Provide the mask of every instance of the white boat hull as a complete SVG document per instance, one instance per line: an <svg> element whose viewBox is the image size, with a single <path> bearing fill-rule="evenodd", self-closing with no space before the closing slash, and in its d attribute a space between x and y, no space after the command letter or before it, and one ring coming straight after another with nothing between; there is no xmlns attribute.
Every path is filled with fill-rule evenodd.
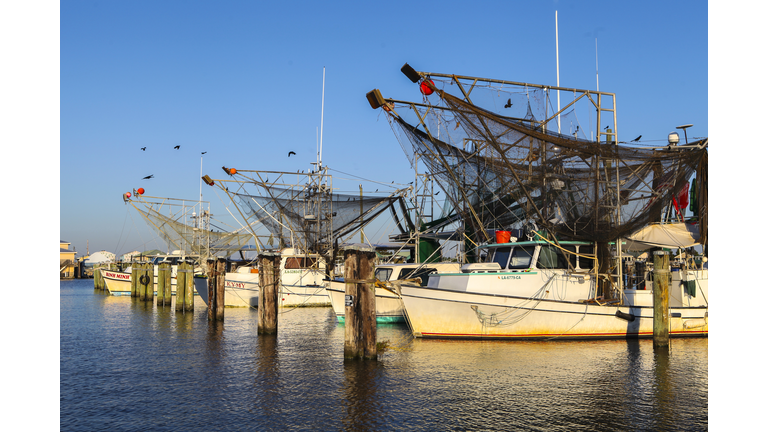
<svg viewBox="0 0 768 432"><path fill-rule="evenodd" d="M249 307L258 308L259 286L257 273L227 273L225 277L225 293L224 297L225 307ZM321 284L313 285L281 285L278 300L278 307L323 306L330 306L330 300L321 279ZM198 291L207 305L208 301L208 286L201 287Z"/></svg>
<svg viewBox="0 0 768 432"><path fill-rule="evenodd" d="M98 269L101 273L107 289L110 294L116 296L131 296L131 272L114 271L105 269ZM171 294L175 296L176 292L176 279L175 275L172 275L171 282ZM195 289L202 284L208 279L195 277ZM154 275L154 285L155 289L154 294L157 295L157 274ZM197 296L198 292L195 293Z"/></svg>
<svg viewBox="0 0 768 432"><path fill-rule="evenodd" d="M604 305L578 301L589 299L594 291L594 283L554 272L540 271L526 274L515 273L456 274L432 279L428 287L402 285L402 298L407 319L416 337L431 338L488 339L544 339L557 338L580 339L639 338L653 337L653 299L651 290L626 291L624 305ZM681 274L674 275L670 288L670 337L708 336L708 281L707 270L687 271L687 278L696 277L698 296L687 295L681 285Z"/></svg>
<svg viewBox="0 0 768 432"><path fill-rule="evenodd" d="M376 315L377 323L396 323L405 322L402 301L396 294L389 290L377 287L375 289ZM336 281L330 281L327 290L331 303L333 309L339 323L345 322L345 296L346 288L344 282Z"/></svg>

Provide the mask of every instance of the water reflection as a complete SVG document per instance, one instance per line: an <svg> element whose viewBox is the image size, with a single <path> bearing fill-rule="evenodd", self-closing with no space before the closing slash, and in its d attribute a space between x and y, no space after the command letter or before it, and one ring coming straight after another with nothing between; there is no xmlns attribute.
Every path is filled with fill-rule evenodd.
<svg viewBox="0 0 768 432"><path fill-rule="evenodd" d="M208 321L205 305L196 301L194 312L181 313L127 297L94 295L92 286L62 283L60 341L61 430L421 430L703 430L707 428L707 339L675 340L667 352L654 351L651 340L607 341L447 341L414 339L406 325L377 326L378 341L388 343L377 361L343 361L344 326L337 323L330 308L297 309L280 314L278 336L256 335L256 310L226 309L224 322Z"/></svg>
<svg viewBox="0 0 768 432"><path fill-rule="evenodd" d="M259 335L256 346L256 360L253 380L254 388L254 402L253 411L259 415L256 416L262 420L262 424L273 418L279 418L281 413L282 399L280 365L278 354L278 335Z"/></svg>
<svg viewBox="0 0 768 432"><path fill-rule="evenodd" d="M349 431L376 430L384 425L382 416L385 411L381 405L378 389L380 381L380 369L377 361L345 361L343 365L344 369L344 383L343 390L345 401L345 415L343 419L344 429Z"/></svg>

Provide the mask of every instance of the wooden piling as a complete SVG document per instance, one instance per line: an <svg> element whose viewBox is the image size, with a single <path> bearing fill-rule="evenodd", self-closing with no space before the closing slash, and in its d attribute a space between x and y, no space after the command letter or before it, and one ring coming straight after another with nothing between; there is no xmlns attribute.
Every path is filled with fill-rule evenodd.
<svg viewBox="0 0 768 432"><path fill-rule="evenodd" d="M368 247L353 246L344 248L345 288L345 334L344 357L345 361L358 359L369 360L377 360L376 331L376 308L374 278L374 270L375 250Z"/></svg>
<svg viewBox="0 0 768 432"><path fill-rule="evenodd" d="M148 281L146 292L146 301L154 302L155 288L155 283L154 266L151 262L145 263L145 274L147 275Z"/></svg>
<svg viewBox="0 0 768 432"><path fill-rule="evenodd" d="M194 286L194 264L188 262L186 265L187 272L186 279L186 286L184 298L184 311L194 311L194 295L195 291Z"/></svg>
<svg viewBox="0 0 768 432"><path fill-rule="evenodd" d="M131 283L131 297L138 297L139 292L138 283L139 273L137 265L134 261L131 264L131 275L130 279Z"/></svg>
<svg viewBox="0 0 768 432"><path fill-rule="evenodd" d="M670 279L669 258L667 251L654 251L653 288L653 347L665 347L669 345L669 283Z"/></svg>
<svg viewBox="0 0 768 432"><path fill-rule="evenodd" d="M186 287L186 279L187 273L185 268L187 264L183 263L179 263L177 266L176 281L175 307L175 311L180 312L184 311L184 302Z"/></svg>
<svg viewBox="0 0 768 432"><path fill-rule="evenodd" d="M207 274L208 276L207 285L208 290L207 294L208 316L209 321L212 321L216 319L216 296L215 294L218 275L216 267L216 261L210 258L207 262Z"/></svg>
<svg viewBox="0 0 768 432"><path fill-rule="evenodd" d="M170 295L167 299L168 303L166 304L165 290L166 284L166 280L165 275L167 267L167 263L158 264L157 277L157 306L162 307L170 304Z"/></svg>
<svg viewBox="0 0 768 432"><path fill-rule="evenodd" d="M172 294L173 296L172 288L173 290L172 281L172 269L170 263L162 263L165 269L164 278L165 282L164 283L164 306L170 307L172 303Z"/></svg>
<svg viewBox="0 0 768 432"><path fill-rule="evenodd" d="M210 321L222 321L224 318L224 288L226 273L226 261L222 258L215 260L208 260L208 317Z"/></svg>
<svg viewBox="0 0 768 432"><path fill-rule="evenodd" d="M215 320L224 321L225 299L225 289L226 267L226 262L224 258L219 258L216 263L216 270L218 274L218 277L216 281L215 294L216 299Z"/></svg>
<svg viewBox="0 0 768 432"><path fill-rule="evenodd" d="M280 253L272 252L265 252L258 255L259 279L258 318L257 325L257 334L277 334L278 316L278 302L280 279Z"/></svg>

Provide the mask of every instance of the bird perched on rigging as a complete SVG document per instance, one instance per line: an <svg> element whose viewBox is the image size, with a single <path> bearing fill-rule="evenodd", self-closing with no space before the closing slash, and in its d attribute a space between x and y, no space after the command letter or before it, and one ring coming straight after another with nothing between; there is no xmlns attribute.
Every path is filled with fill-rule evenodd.
<svg viewBox="0 0 768 432"><path fill-rule="evenodd" d="M154 177L154 175L150 175L143 178L144 179L150 179Z"/></svg>
<svg viewBox="0 0 768 432"><path fill-rule="evenodd" d="M504 106L504 108L508 108L512 106L511 99L511 97Z"/></svg>
<svg viewBox="0 0 768 432"><path fill-rule="evenodd" d="M289 151L288 156L289 158L291 155L295 155L296 153L292 151Z"/></svg>
<svg viewBox="0 0 768 432"><path fill-rule="evenodd" d="M208 153L207 152L206 150L205 152L201 152L201 155L204 154Z"/></svg>
<svg viewBox="0 0 768 432"><path fill-rule="evenodd" d="M174 145L174 149L178 149L176 150L180 149L180 145L176 145L175 147Z"/></svg>
<svg viewBox="0 0 768 432"><path fill-rule="evenodd" d="M146 150L146 147L142 147L141 150L144 151Z"/></svg>
<svg viewBox="0 0 768 432"><path fill-rule="evenodd" d="M636 142L640 140L642 136L641 134L640 136L639 136L633 140L632 141L632 142Z"/></svg>

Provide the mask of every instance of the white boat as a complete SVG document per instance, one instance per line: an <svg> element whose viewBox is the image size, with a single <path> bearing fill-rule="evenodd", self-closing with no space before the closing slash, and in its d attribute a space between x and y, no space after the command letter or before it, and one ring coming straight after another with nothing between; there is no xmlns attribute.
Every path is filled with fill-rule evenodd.
<svg viewBox="0 0 768 432"><path fill-rule="evenodd" d="M416 337L431 338L492 339L543 339L640 338L653 336L653 295L649 272L645 272L640 283L623 291L622 298L613 302L604 302L595 297L596 287L595 279L588 269L593 268L592 259L572 255L570 270L567 257L552 244L541 241L524 241L501 244L492 244L479 248L488 252L488 262L463 265L460 272L431 274L426 287L402 283L401 294L408 322ZM672 272L672 279L669 285L670 337L708 336L708 269L681 267ZM561 241L560 245L577 253L592 254L593 245L587 242Z"/></svg>
<svg viewBox="0 0 768 432"><path fill-rule="evenodd" d="M417 264L411 263L409 264L381 264L376 266L375 275L378 282L375 287L377 323L396 323L405 322L402 303L398 294L400 284L405 281L413 281L417 278L422 287L427 284L428 275L434 272L458 272L460 267L459 263L439 263ZM345 285L343 277L330 280L327 290L335 314L339 323L345 323Z"/></svg>
<svg viewBox="0 0 768 432"><path fill-rule="evenodd" d="M243 266L238 268L233 272L226 272L225 277L225 307L258 307L259 285L259 277L258 268L251 266ZM207 284L205 286L196 288L204 302L208 305L208 288Z"/></svg>
<svg viewBox="0 0 768 432"><path fill-rule="evenodd" d="M280 291L278 301L279 307L330 306L330 300L326 291L325 276L325 260L317 254L304 254L292 248L286 248L281 251L280 276ZM254 267L241 267L237 271L225 273L225 307L258 307L259 283L259 276L258 269ZM197 289L207 305L208 299L207 286Z"/></svg>
<svg viewBox="0 0 768 432"><path fill-rule="evenodd" d="M131 293L131 280L132 268L128 267L123 271L115 271L104 268L100 269L104 281L109 294L117 296L129 296ZM156 289L158 285L157 279L158 275L158 264L163 263L171 263L171 292L174 296L176 292L176 280L177 264L181 256L168 255L153 258L154 270L154 285ZM198 277L203 275L203 270L199 266L195 266L194 275L195 273L195 287L202 285L207 279Z"/></svg>

